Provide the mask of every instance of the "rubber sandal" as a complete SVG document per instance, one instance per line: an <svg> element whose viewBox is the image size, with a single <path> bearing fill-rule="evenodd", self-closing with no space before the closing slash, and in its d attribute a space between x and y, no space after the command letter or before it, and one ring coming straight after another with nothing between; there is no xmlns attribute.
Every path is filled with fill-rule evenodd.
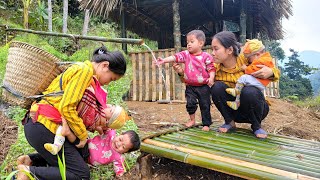
<svg viewBox="0 0 320 180"><path fill-rule="evenodd" d="M219 127L220 128L226 128L227 129L226 133L236 129L236 128L229 124L224 124ZM218 130L220 133L219 129Z"/></svg>
<svg viewBox="0 0 320 180"><path fill-rule="evenodd" d="M254 132L255 136L260 139L265 139L268 137L263 138L259 137L256 136L260 134L267 135L268 133L266 131L261 128L260 128Z"/></svg>

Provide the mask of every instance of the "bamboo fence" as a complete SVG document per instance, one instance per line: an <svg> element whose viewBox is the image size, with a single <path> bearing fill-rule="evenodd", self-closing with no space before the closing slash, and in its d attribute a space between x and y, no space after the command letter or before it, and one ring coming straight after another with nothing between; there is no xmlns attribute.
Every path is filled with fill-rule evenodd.
<svg viewBox="0 0 320 180"><path fill-rule="evenodd" d="M154 61L150 52L146 51L142 52L130 53L130 59L132 63L133 73L133 80L131 85L130 94L129 100L138 101L178 100L185 101L185 84L181 82L177 74L173 69L171 63L169 64L167 63L158 67L153 63ZM264 92L267 97L279 98L279 82L271 82L266 88L265 92ZM175 54L175 49L163 49L154 51L155 57L167 57ZM212 52L211 48L207 47L203 50L211 54ZM276 64L276 61L273 62ZM162 77L163 74L164 80Z"/></svg>
<svg viewBox="0 0 320 180"><path fill-rule="evenodd" d="M320 179L320 143L312 141L277 135L269 135L266 140L260 140L254 137L250 131L243 129L239 129L235 132L227 133L219 133L215 131L218 126L214 126L213 131L205 132L196 127L184 129L178 129L175 131L170 130L161 134L150 135L144 138L142 142L141 151L149 153L190 164L210 169L232 175L247 179L298 179L311 180Z"/></svg>

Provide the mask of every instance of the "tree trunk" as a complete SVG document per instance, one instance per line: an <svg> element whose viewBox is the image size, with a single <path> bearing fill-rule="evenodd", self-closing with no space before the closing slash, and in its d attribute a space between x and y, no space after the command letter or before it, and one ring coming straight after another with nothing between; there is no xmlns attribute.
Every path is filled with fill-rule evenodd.
<svg viewBox="0 0 320 180"><path fill-rule="evenodd" d="M29 7L24 7L23 10L24 18L24 22L23 25L24 23L24 28L27 29L28 29L28 13Z"/></svg>
<svg viewBox="0 0 320 180"><path fill-rule="evenodd" d="M23 18L24 20L23 24L25 29L28 29L28 21L29 17L28 19L29 13L29 9L30 5L32 2L32 0L22 0L23 4Z"/></svg>
<svg viewBox="0 0 320 180"><path fill-rule="evenodd" d="M180 25L180 21L179 4L179 0L174 0L172 5L173 11L173 29L174 43L174 47L176 51L176 52L181 51L181 36Z"/></svg>
<svg viewBox="0 0 320 180"><path fill-rule="evenodd" d="M52 32L52 1L50 0L48 0L48 31L51 32Z"/></svg>
<svg viewBox="0 0 320 180"><path fill-rule="evenodd" d="M68 11L68 0L63 0L63 27L62 31L63 33L67 33L67 25Z"/></svg>
<svg viewBox="0 0 320 180"><path fill-rule="evenodd" d="M90 17L90 12L87 8L85 11L85 15L83 27L82 35L85 36L87 35L89 25Z"/></svg>
<svg viewBox="0 0 320 180"><path fill-rule="evenodd" d="M241 43L245 43L246 41L246 36L247 30L246 26L247 22L245 21L247 21L246 6L245 1L243 0L241 1L240 14L240 41Z"/></svg>

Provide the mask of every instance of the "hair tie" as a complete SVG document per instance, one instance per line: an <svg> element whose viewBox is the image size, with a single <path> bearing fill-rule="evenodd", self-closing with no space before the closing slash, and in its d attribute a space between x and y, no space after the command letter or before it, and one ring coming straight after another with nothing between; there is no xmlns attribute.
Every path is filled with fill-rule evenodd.
<svg viewBox="0 0 320 180"><path fill-rule="evenodd" d="M105 54L105 51L101 49L99 49L98 52L99 55L104 54Z"/></svg>

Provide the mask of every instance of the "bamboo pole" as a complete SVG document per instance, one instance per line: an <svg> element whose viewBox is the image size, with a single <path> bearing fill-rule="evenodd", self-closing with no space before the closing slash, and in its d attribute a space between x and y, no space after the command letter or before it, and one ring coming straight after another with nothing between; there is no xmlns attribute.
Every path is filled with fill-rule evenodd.
<svg viewBox="0 0 320 180"><path fill-rule="evenodd" d="M248 162L240 160L230 158L216 155L198 151L191 149L179 146L169 144L152 140L151 139L147 139L143 141L144 143L153 145L169 149L177 150L183 152L197 156L204 157L202 158L207 158L218 161L223 162L230 164L241 166L252 169L259 170L269 173L294 179L300 179L313 180L317 178L290 172L274 168L261 165Z"/></svg>
<svg viewBox="0 0 320 180"><path fill-rule="evenodd" d="M70 38L74 40L77 39L90 40L106 42L124 43L133 44L138 44L140 45L144 43L143 39L139 39L123 38L108 38L96 36L85 36L72 34L68 34L52 32L47 32L31 30L26 29L12 28L7 28L6 31L15 31L29 33L35 34L52 36L65 37Z"/></svg>

